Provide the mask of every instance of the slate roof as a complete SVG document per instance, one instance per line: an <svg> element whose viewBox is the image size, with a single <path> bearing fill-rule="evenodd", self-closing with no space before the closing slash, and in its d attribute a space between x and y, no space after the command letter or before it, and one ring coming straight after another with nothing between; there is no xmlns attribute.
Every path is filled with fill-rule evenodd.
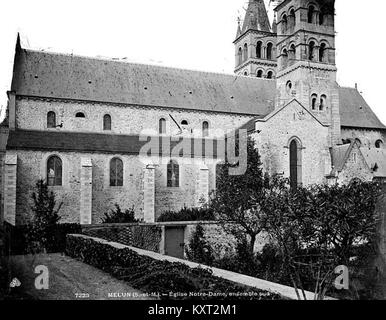
<svg viewBox="0 0 386 320"><path fill-rule="evenodd" d="M270 24L266 8L263 0L249 0L248 7L246 12L244 21L242 29L242 33L243 33L250 29L267 32L271 32Z"/></svg>
<svg viewBox="0 0 386 320"><path fill-rule="evenodd" d="M341 124L342 126L351 127L369 128L386 129L386 128L371 109L367 103L357 89L353 88L341 87L339 93L340 91L340 104Z"/></svg>
<svg viewBox="0 0 386 320"><path fill-rule="evenodd" d="M339 145L334 146L331 150L332 163L334 167L333 172L333 173L337 172L341 172L353 147L355 142L353 142L349 144Z"/></svg>
<svg viewBox="0 0 386 320"><path fill-rule="evenodd" d="M11 90L20 95L116 103L148 106L167 107L195 110L223 112L253 115L264 115L274 110L274 103L275 81L271 80L223 74L177 69L150 65L129 63L125 62L43 52L21 49L16 56L14 75Z"/></svg>
<svg viewBox="0 0 386 320"><path fill-rule="evenodd" d="M376 164L377 169L373 173L375 177L386 177L386 149L366 148L364 147L360 149L369 167L373 169Z"/></svg>
<svg viewBox="0 0 386 320"><path fill-rule="evenodd" d="M20 45L16 51L13 79L11 89L19 95L110 103L173 108L192 110L221 112L254 116L258 118L264 117L274 110L276 89L276 84L274 80L261 79L257 78L179 69L118 61L21 49ZM343 87L339 88L340 100L341 126L346 127L357 127L361 128L386 129L356 89Z"/></svg>
<svg viewBox="0 0 386 320"><path fill-rule="evenodd" d="M141 142L138 135L124 135L104 134L52 131L10 130L7 143L7 150L34 150L57 151L91 153L95 152L113 154L125 154L138 155L141 149L149 140ZM201 156L205 156L201 153L205 148L205 144L212 145L213 157L217 158L217 140L213 139L195 139L191 138L191 150L184 150L184 157ZM162 146L159 150L159 155L170 156L170 152L177 144L181 142L182 137L177 141L170 141L170 150L162 150ZM160 138L154 136L154 150L157 150L157 147L162 145L162 143L158 143ZM195 152L194 146L200 142L202 143L202 148L199 153Z"/></svg>

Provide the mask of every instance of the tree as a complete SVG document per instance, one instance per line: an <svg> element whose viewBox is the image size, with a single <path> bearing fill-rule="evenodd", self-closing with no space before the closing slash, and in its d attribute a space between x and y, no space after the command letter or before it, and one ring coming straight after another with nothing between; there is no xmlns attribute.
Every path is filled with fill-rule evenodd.
<svg viewBox="0 0 386 320"><path fill-rule="evenodd" d="M277 242L288 269L289 276L297 294L300 300L299 288L305 300L305 286L310 290L313 284L315 293L315 299L323 299L327 291L331 287L334 276L334 269L339 265L350 265L350 257L354 256L358 245L368 244L376 241L378 219L375 208L380 196L380 190L378 184L361 182L353 182L348 185L317 185L309 187L300 187L294 190L284 185L269 197L262 205L270 214L266 216L265 228L268 233Z"/></svg>
<svg viewBox="0 0 386 320"><path fill-rule="evenodd" d="M127 209L123 212L118 204L115 204L115 210L112 210L111 214L107 213L104 213L105 216L102 219L102 223L106 224L107 223L137 223L140 221L139 220L135 218L135 214L134 207L129 210L127 210Z"/></svg>
<svg viewBox="0 0 386 320"><path fill-rule="evenodd" d="M32 248L34 244L39 243L44 249L49 250L50 246L54 245L55 239L54 230L61 218L58 214L61 208L63 203L61 203L57 206L54 193L49 191L47 183L43 180L38 180L35 187L37 189L32 194L33 204L32 208L33 214L32 225L27 235L31 251L37 250L41 250L41 248Z"/></svg>
<svg viewBox="0 0 386 320"><path fill-rule="evenodd" d="M204 234L204 229L202 225L198 223L187 248L186 249L186 254L189 260L191 261L208 265L212 265L214 259L213 252L211 247L206 240Z"/></svg>
<svg viewBox="0 0 386 320"><path fill-rule="evenodd" d="M238 239L242 239L245 233L249 236L248 251L252 254L257 236L264 230L263 217L265 213L260 210L259 204L265 196L264 188L269 181L268 177L263 176L259 152L255 147L253 139L249 137L247 143L247 167L244 175L230 175L229 170L234 164L227 161L223 164L218 166L216 181L216 190L211 194L210 206L219 217L225 228L230 232Z"/></svg>

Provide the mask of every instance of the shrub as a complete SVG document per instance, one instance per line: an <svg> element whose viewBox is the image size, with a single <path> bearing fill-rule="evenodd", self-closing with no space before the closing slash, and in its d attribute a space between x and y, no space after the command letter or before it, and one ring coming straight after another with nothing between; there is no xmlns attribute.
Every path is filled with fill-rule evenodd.
<svg viewBox="0 0 386 320"><path fill-rule="evenodd" d="M210 265L213 263L214 258L211 246L208 243L205 239L204 234L204 230L201 224L198 224L194 232L187 248L186 249L186 253L189 260L195 262Z"/></svg>
<svg viewBox="0 0 386 320"><path fill-rule="evenodd" d="M213 210L209 208L205 207L199 208L189 208L185 207L178 212L172 211L167 211L161 214L157 221L160 222L185 221L212 221L216 220L216 218Z"/></svg>
<svg viewBox="0 0 386 320"><path fill-rule="evenodd" d="M146 256L140 255L128 248L120 249L112 246L107 243L101 243L89 238L68 235L67 240L66 253L70 256L100 269L128 282L133 287L144 292L152 292L159 293L162 299L192 299L188 292L195 292L197 295L196 299L218 299L220 297L208 296L209 292L226 294L231 292L248 293L254 294L246 297L240 297L240 299L259 300L269 300L282 299L279 295L261 290L244 286L238 285L230 281L213 276L212 271L200 268L192 268L180 263L173 263L166 261L159 261ZM187 296L180 295L173 297L168 296L170 292L174 292L187 293Z"/></svg>
<svg viewBox="0 0 386 320"><path fill-rule="evenodd" d="M103 218L102 219L102 223L137 223L140 221L135 218L135 214L134 207L130 209L123 212L118 204L115 204L115 210L112 210L110 214L108 213L104 213L105 217Z"/></svg>
<svg viewBox="0 0 386 320"><path fill-rule="evenodd" d="M52 246L55 241L54 234L52 233L61 218L58 214L63 203L56 204L55 194L51 191L49 191L47 183L43 180L38 180L35 186L35 190L32 194L33 204L32 208L33 214L32 223L26 230L27 243L29 244L31 253L39 252L47 250Z"/></svg>
<svg viewBox="0 0 386 320"><path fill-rule="evenodd" d="M5 248L6 252L12 255L20 255L32 253L38 253L45 249L46 252L51 253L64 252L65 248L66 236L68 234L78 234L83 232L80 224L59 224L49 227L45 231L52 240L50 243L46 243L44 247L41 246L39 241L38 234L34 233L36 230L33 225L27 225L13 226L9 224L5 224ZM31 245L31 239L35 239L34 243Z"/></svg>

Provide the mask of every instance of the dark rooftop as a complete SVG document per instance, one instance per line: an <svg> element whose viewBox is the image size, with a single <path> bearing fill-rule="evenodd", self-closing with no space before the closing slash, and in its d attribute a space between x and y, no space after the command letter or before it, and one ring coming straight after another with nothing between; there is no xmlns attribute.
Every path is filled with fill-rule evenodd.
<svg viewBox="0 0 386 320"><path fill-rule="evenodd" d="M187 70L110 60L29 50L17 47L12 85L11 89L18 95L65 99L134 105L162 107L240 114L244 114L261 118L273 111L275 103L276 84L274 80L270 80L216 73ZM382 129L386 129L356 89L341 87L340 92L340 103L341 123L342 127L352 127Z"/></svg>

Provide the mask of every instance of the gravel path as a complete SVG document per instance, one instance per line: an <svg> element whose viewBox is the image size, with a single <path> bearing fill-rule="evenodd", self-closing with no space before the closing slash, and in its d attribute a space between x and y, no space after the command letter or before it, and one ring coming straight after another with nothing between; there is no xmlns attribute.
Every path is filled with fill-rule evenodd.
<svg viewBox="0 0 386 320"><path fill-rule="evenodd" d="M15 293L23 292L33 299L42 300L146 300L152 299L139 291L131 287L125 282L114 278L105 272L61 254L41 254L39 255L34 255L14 256L10 257L10 269L12 273L12 278L16 278L20 281L21 285L11 290ZM49 288L40 290L35 289L35 279L40 275L34 273L35 269L39 265L43 265L47 267L49 272ZM78 296L75 294L86 294L86 296Z"/></svg>

